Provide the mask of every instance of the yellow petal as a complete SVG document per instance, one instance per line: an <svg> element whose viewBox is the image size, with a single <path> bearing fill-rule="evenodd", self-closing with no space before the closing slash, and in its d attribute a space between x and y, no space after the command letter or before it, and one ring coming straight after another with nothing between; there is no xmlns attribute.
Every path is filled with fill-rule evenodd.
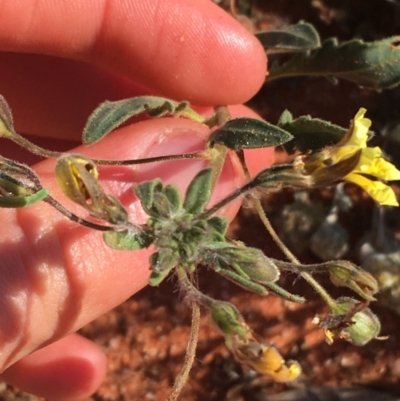
<svg viewBox="0 0 400 401"><path fill-rule="evenodd" d="M376 158L373 162L367 173L375 176L387 181L400 180L400 172L394 165L387 161L382 158Z"/></svg>
<svg viewBox="0 0 400 401"><path fill-rule="evenodd" d="M286 362L275 348L261 343L261 352L257 358L249 358L246 362L254 369L260 373L268 375L281 382L285 382L293 380L301 374L301 366L295 361L290 361Z"/></svg>
<svg viewBox="0 0 400 401"><path fill-rule="evenodd" d="M381 205L394 206L399 206L396 196L392 188L385 184L379 181L373 181L365 177L355 173L351 173L344 177L344 180L354 183L364 189L377 203Z"/></svg>
<svg viewBox="0 0 400 401"><path fill-rule="evenodd" d="M360 147L352 146L340 146L332 151L331 154L331 159L333 163L336 163L342 160L350 157L360 150Z"/></svg>
<svg viewBox="0 0 400 401"><path fill-rule="evenodd" d="M353 123L351 135L348 141L343 146L354 146L360 148L365 148L368 138L368 132L371 125L371 120L363 117L366 112L366 109L360 108L355 117Z"/></svg>

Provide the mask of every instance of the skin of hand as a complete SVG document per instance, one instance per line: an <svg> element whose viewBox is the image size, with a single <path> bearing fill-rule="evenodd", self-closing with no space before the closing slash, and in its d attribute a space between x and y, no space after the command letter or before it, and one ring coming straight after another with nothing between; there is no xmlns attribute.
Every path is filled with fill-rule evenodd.
<svg viewBox="0 0 400 401"><path fill-rule="evenodd" d="M20 0L0 0L0 92L8 101L14 114L16 130L23 134L46 137L35 142L65 150L80 139L83 126L88 116L100 102L144 94L157 94L179 100L187 100L203 108L224 104L240 104L252 97L263 83L266 71L266 55L258 41L238 23L209 0L134 1L130 0L91 0L31 2ZM122 252L109 249L102 241L101 234L72 223L47 204L39 203L22 209L2 209L0 217L0 366L2 379L28 392L56 401L82 399L93 393L102 382L106 369L106 358L96 345L73 332L122 302L147 284L149 276L148 261L149 251ZM79 146L70 152L95 158L130 159L192 151L203 148L210 131L206 126L184 119L164 118L144 121L121 128L98 143L87 147ZM205 163L200 161L174 161L140 166L99 168L107 192L117 195L128 209L133 222L144 222L144 216L132 193L131 183L157 177L175 183L183 190ZM236 157L230 156L225 166L212 201L219 199L244 183ZM59 190L54 179L54 160L43 160L33 167L54 197L81 216L86 212L71 204ZM246 155L252 173L272 163L272 150L249 151ZM2 155L27 162L33 161L24 151L4 140ZM241 106L232 106L232 115L255 116L251 111ZM230 218L234 217L240 202L234 202L221 212Z"/></svg>

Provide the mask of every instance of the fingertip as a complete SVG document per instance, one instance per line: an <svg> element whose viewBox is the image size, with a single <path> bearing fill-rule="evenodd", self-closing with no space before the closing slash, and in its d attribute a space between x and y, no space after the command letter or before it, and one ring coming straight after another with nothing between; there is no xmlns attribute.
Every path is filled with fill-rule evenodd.
<svg viewBox="0 0 400 401"><path fill-rule="evenodd" d="M22 359L3 372L1 376L6 381L24 391L54 401L69 401L80 400L88 397L96 391L104 379L106 372L106 357L96 344L76 334L72 334L33 353Z"/></svg>
<svg viewBox="0 0 400 401"><path fill-rule="evenodd" d="M155 23L158 14L162 16L163 35L156 30L155 35L159 35L156 55L156 60L163 60L162 67L165 73L161 73L160 69L154 74L147 61L143 66L145 75L144 79L147 85L155 85L159 91L174 98L188 100L197 105L212 105L237 104L245 102L255 95L264 83L267 69L267 59L265 51L254 35L222 9L208 0L177 1L175 12L165 2L163 12L159 9L157 15L148 14L149 26L162 26ZM153 45L149 41L148 46L149 52Z"/></svg>

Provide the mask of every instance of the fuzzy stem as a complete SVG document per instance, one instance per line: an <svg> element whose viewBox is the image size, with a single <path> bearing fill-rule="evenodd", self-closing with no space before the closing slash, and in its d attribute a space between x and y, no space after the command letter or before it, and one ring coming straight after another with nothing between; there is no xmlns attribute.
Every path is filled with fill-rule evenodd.
<svg viewBox="0 0 400 401"><path fill-rule="evenodd" d="M213 157L210 161L209 166L213 168L213 173L211 185L211 191L213 191L217 183L224 165L228 149L227 147L221 144L216 144L213 148L214 152ZM216 112L216 116L219 126L223 126L230 118L230 114L228 108L225 106L219 106L215 108Z"/></svg>
<svg viewBox="0 0 400 401"><path fill-rule="evenodd" d="M272 226L264 211L260 202L258 199L253 199L255 207L258 213L261 220L275 242L279 247L285 255L293 264L300 265L299 261L280 239L275 230ZM300 276L308 282L319 294L325 301L329 307L333 308L336 303L330 296L327 292L312 276L312 275L306 272L299 272Z"/></svg>
<svg viewBox="0 0 400 401"><path fill-rule="evenodd" d="M194 361L196 348L198 341L199 326L200 316L200 309L199 305L196 301L192 301L192 313L191 330L190 337L186 351L184 363L182 368L175 382L171 393L167 399L167 401L176 401L183 387L186 382Z"/></svg>
<svg viewBox="0 0 400 401"><path fill-rule="evenodd" d="M252 200L255 208L262 222L274 241L284 254L289 261L296 265L300 265L299 260L295 256L287 247L279 237L266 215L264 210L261 204L260 200L252 196ZM326 291L309 273L305 272L300 272L301 277L307 281L319 294L323 298L327 304L331 309L335 308L336 304L335 302ZM251 177L244 159L244 155L241 150L238 154L243 169L248 179L251 179Z"/></svg>
<svg viewBox="0 0 400 401"><path fill-rule="evenodd" d="M164 161L186 159L206 159L210 157L207 151L201 150L203 151L199 151L182 154L159 156L147 158L132 160L116 160L96 159L92 159L93 162L99 165L134 165L150 163ZM27 139L14 132L13 135L8 137L10 139L33 153L43 157L56 158L60 157L63 153L61 152L53 151L45 149L33 143Z"/></svg>
<svg viewBox="0 0 400 401"><path fill-rule="evenodd" d="M14 131L13 133L12 131L12 136L7 136L5 137L9 139L30 151L31 152L38 155L43 157L56 158L61 156L63 154L60 152L47 150L37 145L20 135Z"/></svg>
<svg viewBox="0 0 400 401"><path fill-rule="evenodd" d="M246 184L242 187L236 190L223 199L217 203L212 207L204 212L198 217L200 218L208 218L221 208L228 204L235 199L250 190L254 188L253 182L249 182L251 183Z"/></svg>
<svg viewBox="0 0 400 401"><path fill-rule="evenodd" d="M56 209L70 220L75 222L83 226L100 231L111 231L115 230L115 227L108 226L104 226L96 223L91 222L81 218L70 211L55 199L50 196L48 196L42 200Z"/></svg>
<svg viewBox="0 0 400 401"><path fill-rule="evenodd" d="M190 159L209 159L210 157L207 151L201 150L203 151L199 151L181 154L173 155L158 156L154 157L140 159L130 160L114 160L96 159L92 159L95 164L102 165L135 165L165 161L175 160Z"/></svg>

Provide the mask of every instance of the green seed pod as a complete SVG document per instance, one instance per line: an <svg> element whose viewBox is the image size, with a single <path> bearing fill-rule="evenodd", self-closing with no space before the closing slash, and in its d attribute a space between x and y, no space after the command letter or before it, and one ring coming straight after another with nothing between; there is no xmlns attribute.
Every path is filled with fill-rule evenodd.
<svg viewBox="0 0 400 401"><path fill-rule="evenodd" d="M355 323L346 328L341 330L340 337L358 346L362 346L374 339L378 336L381 329L381 325L377 316L368 308L364 308L352 316L351 321ZM352 308L357 306L358 302L350 298L342 297L337 300L340 307L347 311L351 312Z"/></svg>
<svg viewBox="0 0 400 401"><path fill-rule="evenodd" d="M332 343L335 338L341 338L358 346L362 346L366 344L370 341L378 337L381 327L380 321L377 317L369 308L365 307L365 304L348 297L342 297L336 300L336 306L332 309L332 313L322 320L316 319L313 321L325 329L326 338L328 343Z"/></svg>

